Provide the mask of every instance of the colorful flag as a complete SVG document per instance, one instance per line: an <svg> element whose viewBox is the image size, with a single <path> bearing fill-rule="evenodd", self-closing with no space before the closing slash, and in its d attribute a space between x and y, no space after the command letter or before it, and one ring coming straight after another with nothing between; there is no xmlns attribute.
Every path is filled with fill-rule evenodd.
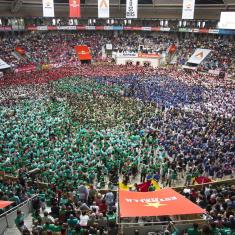
<svg viewBox="0 0 235 235"><path fill-rule="evenodd" d="M109 18L109 0L98 0L98 18Z"/></svg>
<svg viewBox="0 0 235 235"><path fill-rule="evenodd" d="M69 17L72 18L79 18L80 16L80 0L69 0L70 12Z"/></svg>
<svg viewBox="0 0 235 235"><path fill-rule="evenodd" d="M43 6L43 17L54 17L54 0L42 0Z"/></svg>
<svg viewBox="0 0 235 235"><path fill-rule="evenodd" d="M124 190L128 191L129 189L130 188L134 186L130 184L126 185L122 182L119 182L119 188L120 190Z"/></svg>

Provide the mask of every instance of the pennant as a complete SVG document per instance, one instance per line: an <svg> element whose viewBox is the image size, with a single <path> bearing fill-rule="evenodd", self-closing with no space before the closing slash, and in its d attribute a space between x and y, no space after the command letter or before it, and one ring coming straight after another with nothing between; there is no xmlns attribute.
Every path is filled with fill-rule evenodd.
<svg viewBox="0 0 235 235"><path fill-rule="evenodd" d="M98 0L98 18L109 18L109 0Z"/></svg>
<svg viewBox="0 0 235 235"><path fill-rule="evenodd" d="M42 0L43 6L43 17L54 17L54 0Z"/></svg>
<svg viewBox="0 0 235 235"><path fill-rule="evenodd" d="M137 18L138 10L138 0L127 0L126 5L126 18Z"/></svg>
<svg viewBox="0 0 235 235"><path fill-rule="evenodd" d="M182 19L194 19L194 14L195 4L195 0L184 0L183 3Z"/></svg>
<svg viewBox="0 0 235 235"><path fill-rule="evenodd" d="M69 0L70 13L69 16L71 18L80 18L80 0Z"/></svg>

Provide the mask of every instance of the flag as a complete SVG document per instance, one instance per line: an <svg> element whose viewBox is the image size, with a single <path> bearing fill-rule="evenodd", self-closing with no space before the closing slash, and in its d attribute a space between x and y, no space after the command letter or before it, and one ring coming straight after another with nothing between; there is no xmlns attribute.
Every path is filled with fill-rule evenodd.
<svg viewBox="0 0 235 235"><path fill-rule="evenodd" d="M126 18L137 18L138 8L138 0L127 0L126 5Z"/></svg>
<svg viewBox="0 0 235 235"><path fill-rule="evenodd" d="M137 188L139 192L148 192L148 189L151 184L151 180L149 180L145 182L137 185Z"/></svg>
<svg viewBox="0 0 235 235"><path fill-rule="evenodd" d="M109 0L98 0L98 18L109 18Z"/></svg>
<svg viewBox="0 0 235 235"><path fill-rule="evenodd" d="M151 183L155 188L155 190L157 190L161 189L161 188L157 181L153 179L152 178Z"/></svg>
<svg viewBox="0 0 235 235"><path fill-rule="evenodd" d="M133 186L133 185L130 184L126 185L122 182L119 182L119 188L120 190L124 190L129 191L129 188Z"/></svg>
<svg viewBox="0 0 235 235"><path fill-rule="evenodd" d="M69 0L70 13L69 16L71 18L75 17L73 18L79 18L80 16L80 0Z"/></svg>
<svg viewBox="0 0 235 235"><path fill-rule="evenodd" d="M195 182L199 184L203 184L212 182L213 181L209 178L202 176L197 177L195 178Z"/></svg>
<svg viewBox="0 0 235 235"><path fill-rule="evenodd" d="M183 3L182 18L183 19L194 19L194 14L195 4L195 0L184 0Z"/></svg>
<svg viewBox="0 0 235 235"><path fill-rule="evenodd" d="M43 17L54 17L54 0L42 0L43 6Z"/></svg>

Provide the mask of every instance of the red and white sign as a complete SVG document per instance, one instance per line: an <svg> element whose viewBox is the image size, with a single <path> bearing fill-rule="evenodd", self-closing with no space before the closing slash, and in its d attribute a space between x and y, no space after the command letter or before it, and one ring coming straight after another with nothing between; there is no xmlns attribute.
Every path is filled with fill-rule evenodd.
<svg viewBox="0 0 235 235"><path fill-rule="evenodd" d="M24 72L28 72L35 71L36 70L36 66L34 65L27 65L29 66L21 67L20 67L16 69L15 70L16 73Z"/></svg>
<svg viewBox="0 0 235 235"><path fill-rule="evenodd" d="M72 18L80 18L80 0L69 0L70 12L69 17Z"/></svg>
<svg viewBox="0 0 235 235"><path fill-rule="evenodd" d="M170 188L166 188L152 192L137 192L125 191L123 190L119 191L120 217L135 217L158 216L166 216L194 214L202 214L206 211L201 208L177 192Z"/></svg>
<svg viewBox="0 0 235 235"><path fill-rule="evenodd" d="M158 54L152 54L138 53L138 57L141 58L160 58L160 55Z"/></svg>

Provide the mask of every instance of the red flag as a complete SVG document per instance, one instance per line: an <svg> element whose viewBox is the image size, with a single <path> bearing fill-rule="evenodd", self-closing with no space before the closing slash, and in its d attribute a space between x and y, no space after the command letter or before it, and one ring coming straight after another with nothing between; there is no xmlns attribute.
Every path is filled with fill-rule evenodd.
<svg viewBox="0 0 235 235"><path fill-rule="evenodd" d="M198 184L200 184L209 183L213 181L209 178L202 176L198 176L200 177L196 177L195 180Z"/></svg>
<svg viewBox="0 0 235 235"><path fill-rule="evenodd" d="M79 18L80 16L80 0L69 0L70 12L70 17L73 18L73 17L75 18Z"/></svg>
<svg viewBox="0 0 235 235"><path fill-rule="evenodd" d="M143 183L137 185L138 191L141 192L148 192L148 189L151 184L151 180L147 181Z"/></svg>

